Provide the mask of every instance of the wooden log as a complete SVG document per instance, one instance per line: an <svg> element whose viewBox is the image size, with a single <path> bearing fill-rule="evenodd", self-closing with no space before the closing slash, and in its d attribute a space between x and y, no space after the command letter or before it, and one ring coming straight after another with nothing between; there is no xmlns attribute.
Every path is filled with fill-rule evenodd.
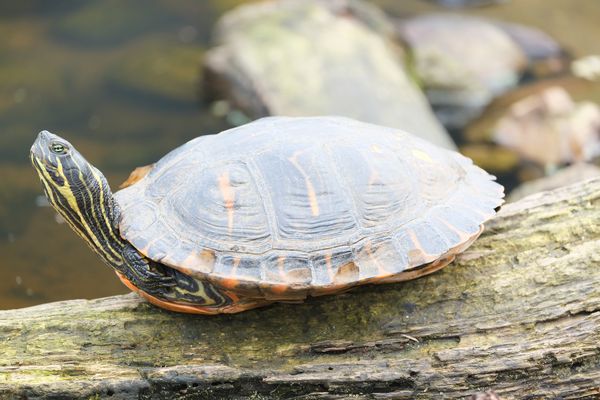
<svg viewBox="0 0 600 400"><path fill-rule="evenodd" d="M0 313L0 398L217 398L380 399L462 398L491 388L504 398L598 398L600 391L600 179L532 196L505 206L478 241L452 265L430 276L400 284L363 287L341 296L316 298L299 305L280 304L239 314L208 317L177 314L156 309L133 294L93 300L66 301Z"/></svg>

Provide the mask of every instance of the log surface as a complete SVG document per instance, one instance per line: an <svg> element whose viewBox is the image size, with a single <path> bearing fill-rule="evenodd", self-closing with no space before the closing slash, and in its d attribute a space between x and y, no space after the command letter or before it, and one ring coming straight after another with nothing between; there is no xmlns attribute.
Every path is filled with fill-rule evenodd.
<svg viewBox="0 0 600 400"><path fill-rule="evenodd" d="M0 313L0 398L217 398L382 399L462 398L491 388L504 398L578 398L600 398L600 180L593 180L549 192L545 192L505 206L474 245L447 268L424 278L399 284L364 287L340 296L313 299L301 305L280 304L239 314L208 317L175 314L152 307L133 294L93 300L66 301Z"/></svg>

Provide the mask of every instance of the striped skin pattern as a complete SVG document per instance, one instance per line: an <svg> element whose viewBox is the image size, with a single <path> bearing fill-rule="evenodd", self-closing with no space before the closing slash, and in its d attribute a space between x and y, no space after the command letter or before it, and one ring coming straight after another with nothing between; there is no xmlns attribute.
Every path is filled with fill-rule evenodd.
<svg viewBox="0 0 600 400"><path fill-rule="evenodd" d="M105 182L98 171L82 159L78 157L70 157L68 161L73 163L74 168L69 168L65 166L63 157L52 152L49 147L44 145L43 140L37 140L30 154L31 161L39 176L45 193L49 201L77 234L84 239L86 243L110 265L118 269L125 263L122 254L127 242L118 236L111 225L114 218L114 208L111 196L106 199L105 194L110 192ZM47 143L51 142L50 136L43 133L39 135L48 137Z"/></svg>
<svg viewBox="0 0 600 400"><path fill-rule="evenodd" d="M119 224L121 235L146 257L244 299L253 299L260 305L272 301L301 301L307 297L340 292L360 284L395 282L415 278L443 267L475 240L503 200L503 188L488 174L460 154L442 149L404 132L338 117L270 117L215 135L196 138L163 157L146 174L133 180L131 185L115 194L115 199L122 211ZM252 302L234 311L251 308Z"/></svg>
<svg viewBox="0 0 600 400"><path fill-rule="evenodd" d="M30 159L39 176L44 191L49 201L69 225L107 264L115 269L119 277L127 284L139 290L153 302L160 303L174 304L173 309L177 309L177 302L204 307L230 307L236 297L232 298L209 283L197 280L180 272L149 259L141 254L126 240L121 237L118 228L118 217L119 209L114 200L108 184L102 174L90 164L65 140L48 132L41 132L31 149Z"/></svg>

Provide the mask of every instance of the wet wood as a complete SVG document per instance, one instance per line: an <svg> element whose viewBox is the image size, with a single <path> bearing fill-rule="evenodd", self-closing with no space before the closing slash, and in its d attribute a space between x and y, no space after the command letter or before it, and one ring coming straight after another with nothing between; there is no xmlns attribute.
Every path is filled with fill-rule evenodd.
<svg viewBox="0 0 600 400"><path fill-rule="evenodd" d="M133 294L102 299L59 302L30 308L0 312L0 398L233 398L361 399L462 398L491 389L503 398L599 398L600 390L600 179L532 196L505 206L476 243L450 266L427 277L403 283L362 288L340 296L317 298L303 304L280 304L239 314L207 317L176 314L156 309Z"/></svg>

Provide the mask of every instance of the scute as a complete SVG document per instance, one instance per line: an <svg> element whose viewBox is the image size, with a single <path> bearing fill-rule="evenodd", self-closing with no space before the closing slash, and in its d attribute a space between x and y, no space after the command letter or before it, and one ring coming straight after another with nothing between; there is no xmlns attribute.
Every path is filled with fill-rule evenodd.
<svg viewBox="0 0 600 400"><path fill-rule="evenodd" d="M364 282L391 281L401 272L443 259L450 259L479 235L482 225L502 202L503 190L490 175L459 154L439 148L404 132L337 117L310 117L302 118L270 117L216 135L197 138L166 155L143 179L114 194L121 209L121 234L148 257L232 290L259 298L291 300L338 291Z"/></svg>
<svg viewBox="0 0 600 400"><path fill-rule="evenodd" d="M280 147L275 151L263 152L255 157L255 162L261 175L271 203L275 228L273 233L281 240L290 241L324 241L334 238L334 246L337 238L343 237L356 231L357 227L350 199L338 177L334 172L335 168L325 144L319 143L315 144L303 142Z"/></svg>
<svg viewBox="0 0 600 400"><path fill-rule="evenodd" d="M411 173L411 167L406 160L402 159L397 152L389 150L389 147L383 148L379 145L372 145L366 148L349 143L339 145L335 152L335 162L339 169L339 173L346 186L351 188L350 194L356 206L358 222L363 228L373 228L389 222L391 217L396 220L397 225L413 219L415 214L423 207L418 195L419 183L416 176Z"/></svg>

